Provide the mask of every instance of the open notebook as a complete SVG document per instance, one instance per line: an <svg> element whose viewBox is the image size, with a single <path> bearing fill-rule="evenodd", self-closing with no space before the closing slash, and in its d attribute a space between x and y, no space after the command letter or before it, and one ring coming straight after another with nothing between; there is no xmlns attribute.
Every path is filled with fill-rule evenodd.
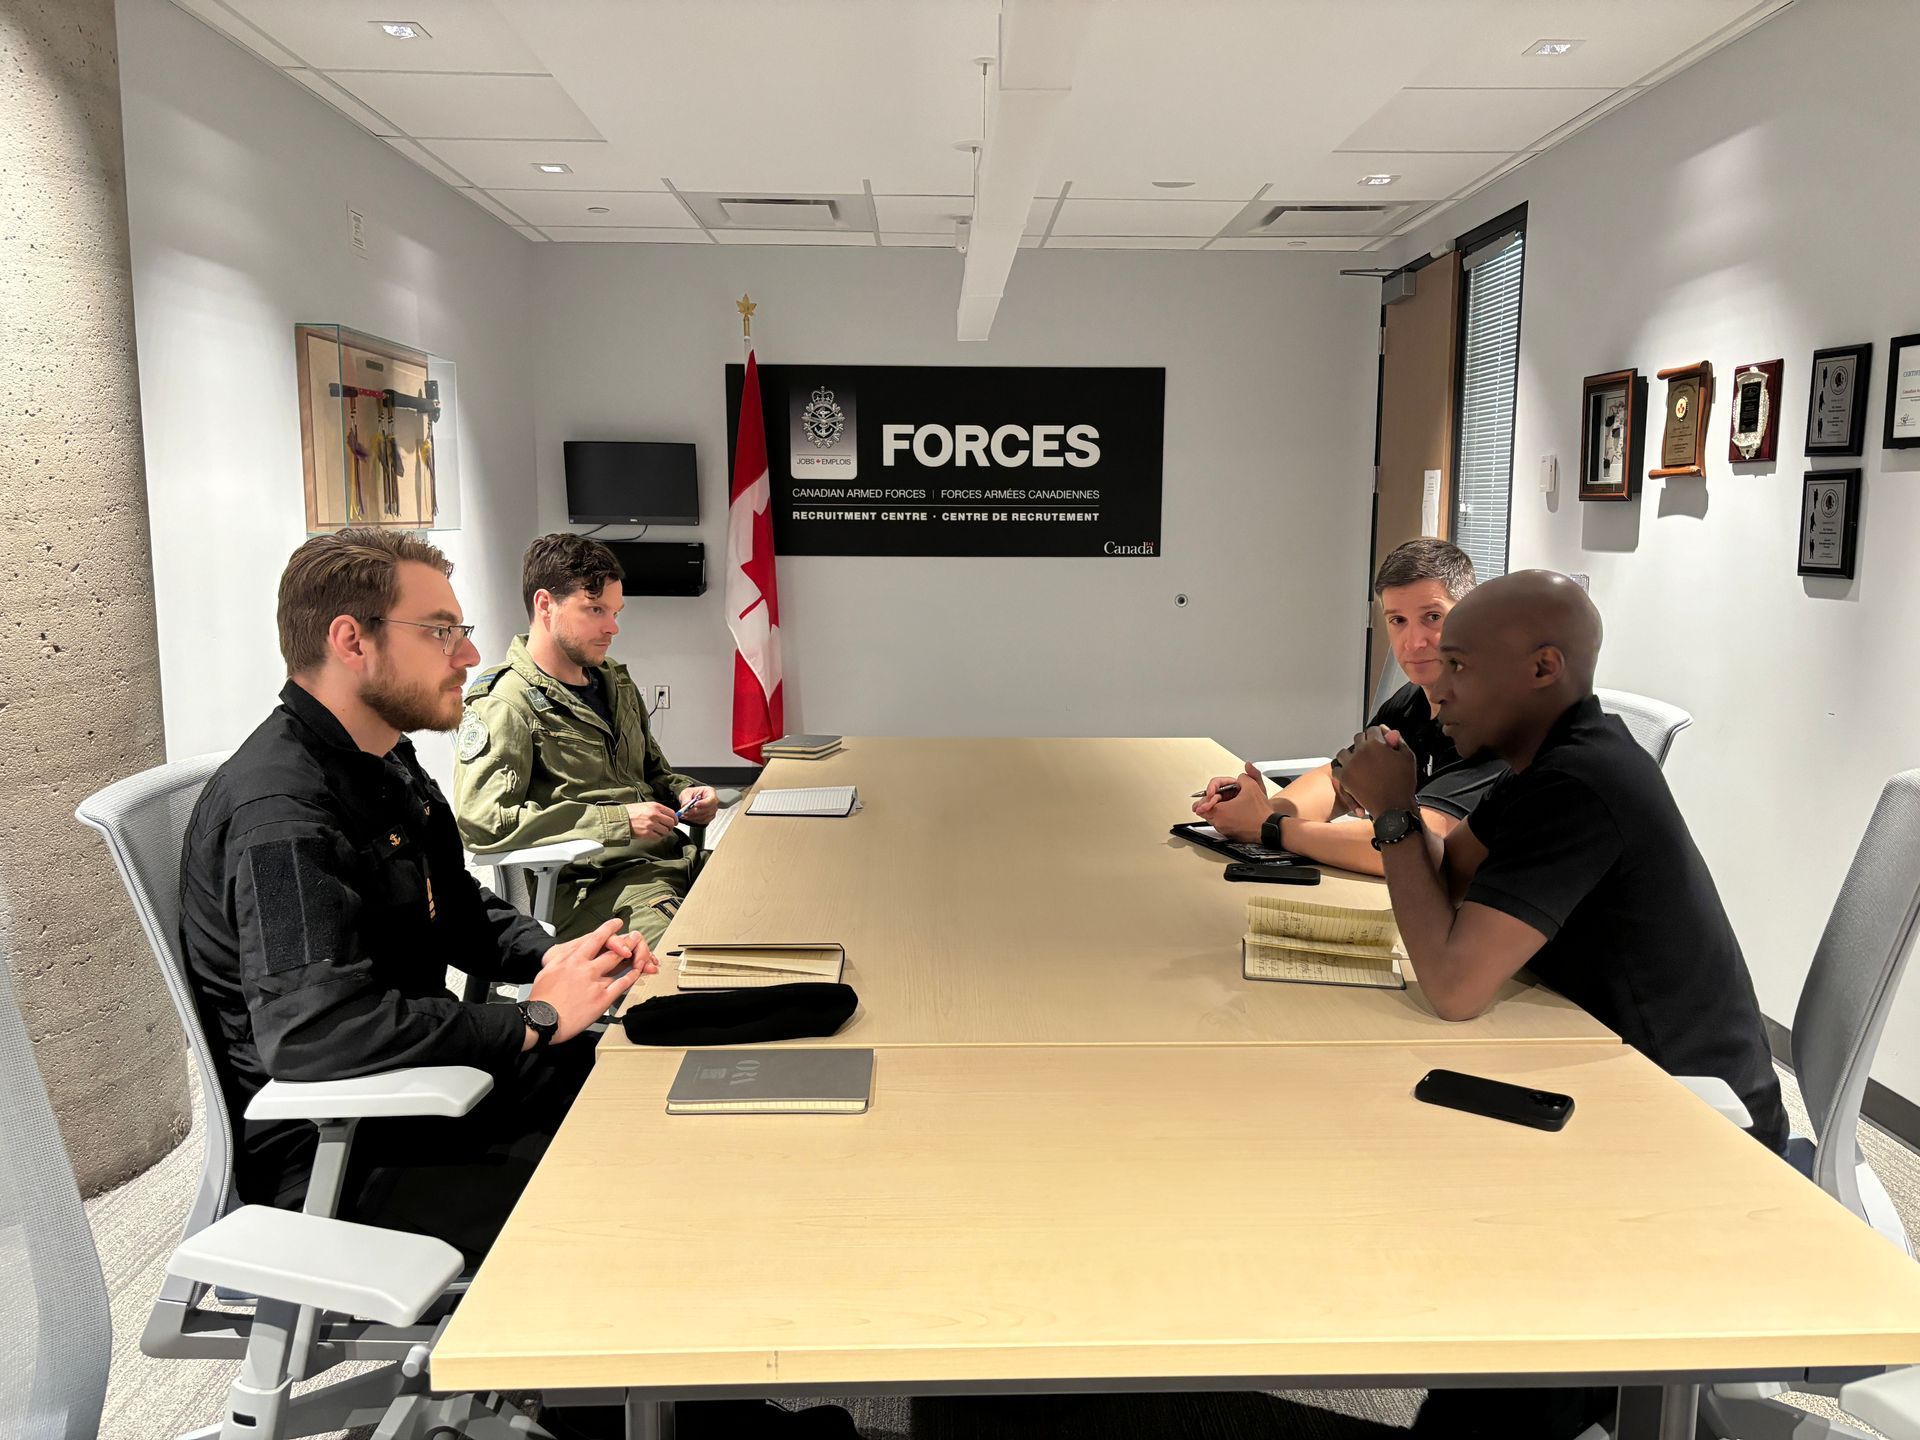
<svg viewBox="0 0 1920 1440"><path fill-rule="evenodd" d="M857 799L856 787L832 787L759 790L747 810L748 815L843 817L851 814Z"/></svg>
<svg viewBox="0 0 1920 1440"><path fill-rule="evenodd" d="M1243 939L1243 974L1247 979L1404 989L1406 984L1400 962L1397 927L1390 906L1375 908L1342 906L1282 896L1258 895L1248 900L1248 932Z"/></svg>
<svg viewBox="0 0 1920 1440"><path fill-rule="evenodd" d="M680 948L677 984L683 990L750 988L801 982L839 983L845 960L843 947L833 943L715 944L689 943Z"/></svg>

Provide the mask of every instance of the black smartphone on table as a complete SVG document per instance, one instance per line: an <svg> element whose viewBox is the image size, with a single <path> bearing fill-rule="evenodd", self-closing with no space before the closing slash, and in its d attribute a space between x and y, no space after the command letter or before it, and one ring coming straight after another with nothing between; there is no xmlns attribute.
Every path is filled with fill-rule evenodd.
<svg viewBox="0 0 1920 1440"><path fill-rule="evenodd" d="M1305 885L1318 885L1321 879L1320 871L1314 868L1289 862L1255 862L1235 861L1224 867L1223 875L1229 881Z"/></svg>
<svg viewBox="0 0 1920 1440"><path fill-rule="evenodd" d="M1525 1087L1445 1069L1436 1069L1427 1073L1413 1089L1416 1100L1529 1127L1556 1132L1563 1128L1574 1109L1574 1100L1568 1095Z"/></svg>

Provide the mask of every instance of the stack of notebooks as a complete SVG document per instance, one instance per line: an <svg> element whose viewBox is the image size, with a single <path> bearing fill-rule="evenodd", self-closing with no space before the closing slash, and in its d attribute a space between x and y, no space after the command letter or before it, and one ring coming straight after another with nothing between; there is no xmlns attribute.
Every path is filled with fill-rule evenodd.
<svg viewBox="0 0 1920 1440"><path fill-rule="evenodd" d="M677 983L681 990L701 990L753 988L800 982L839 983L846 958L842 946L833 943L723 944L689 943L680 948Z"/></svg>
<svg viewBox="0 0 1920 1440"><path fill-rule="evenodd" d="M763 759L770 760L782 758L789 759L818 760L839 752L842 748L842 737L837 735L817 735L802 734L785 736L762 745Z"/></svg>
<svg viewBox="0 0 1920 1440"><path fill-rule="evenodd" d="M1284 896L1257 895L1248 900L1248 932L1243 939L1243 973L1246 979L1402 989L1407 985L1401 968L1397 929L1390 905L1373 908L1340 906Z"/></svg>

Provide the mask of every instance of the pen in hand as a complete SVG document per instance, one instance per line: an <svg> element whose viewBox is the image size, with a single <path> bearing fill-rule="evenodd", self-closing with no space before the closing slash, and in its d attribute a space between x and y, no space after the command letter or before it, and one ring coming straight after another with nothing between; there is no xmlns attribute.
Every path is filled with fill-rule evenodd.
<svg viewBox="0 0 1920 1440"><path fill-rule="evenodd" d="M1229 800L1235 797L1240 792L1241 786L1239 782L1235 781L1221 786L1215 794L1214 799L1222 801ZM1190 798L1204 798L1207 792L1194 792Z"/></svg>

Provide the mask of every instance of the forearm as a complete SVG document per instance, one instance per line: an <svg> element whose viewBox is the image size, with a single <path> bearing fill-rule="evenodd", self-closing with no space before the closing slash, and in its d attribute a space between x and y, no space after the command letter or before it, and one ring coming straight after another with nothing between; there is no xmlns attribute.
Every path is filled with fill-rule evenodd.
<svg viewBox="0 0 1920 1440"><path fill-rule="evenodd" d="M1420 829L1405 840L1380 852L1397 925L1424 992L1442 1019L1469 1019L1480 1007L1463 1004L1460 989L1467 970L1462 957L1454 951L1453 938L1458 912L1448 893L1440 847L1428 833Z"/></svg>
<svg viewBox="0 0 1920 1440"><path fill-rule="evenodd" d="M1336 796L1330 765L1322 765L1301 775L1269 798L1274 813L1313 822L1326 822L1334 816L1336 805Z"/></svg>
<svg viewBox="0 0 1920 1440"><path fill-rule="evenodd" d="M1281 822L1281 841L1287 850L1327 865L1354 872L1378 876L1383 873L1381 857L1371 844L1372 831L1370 826L1362 822L1301 820L1288 817Z"/></svg>
<svg viewBox="0 0 1920 1440"><path fill-rule="evenodd" d="M586 839L605 845L625 844L633 837L624 805L574 801L541 806L530 803L509 805L481 802L463 802L457 815L464 846L475 855L483 856L567 840Z"/></svg>

